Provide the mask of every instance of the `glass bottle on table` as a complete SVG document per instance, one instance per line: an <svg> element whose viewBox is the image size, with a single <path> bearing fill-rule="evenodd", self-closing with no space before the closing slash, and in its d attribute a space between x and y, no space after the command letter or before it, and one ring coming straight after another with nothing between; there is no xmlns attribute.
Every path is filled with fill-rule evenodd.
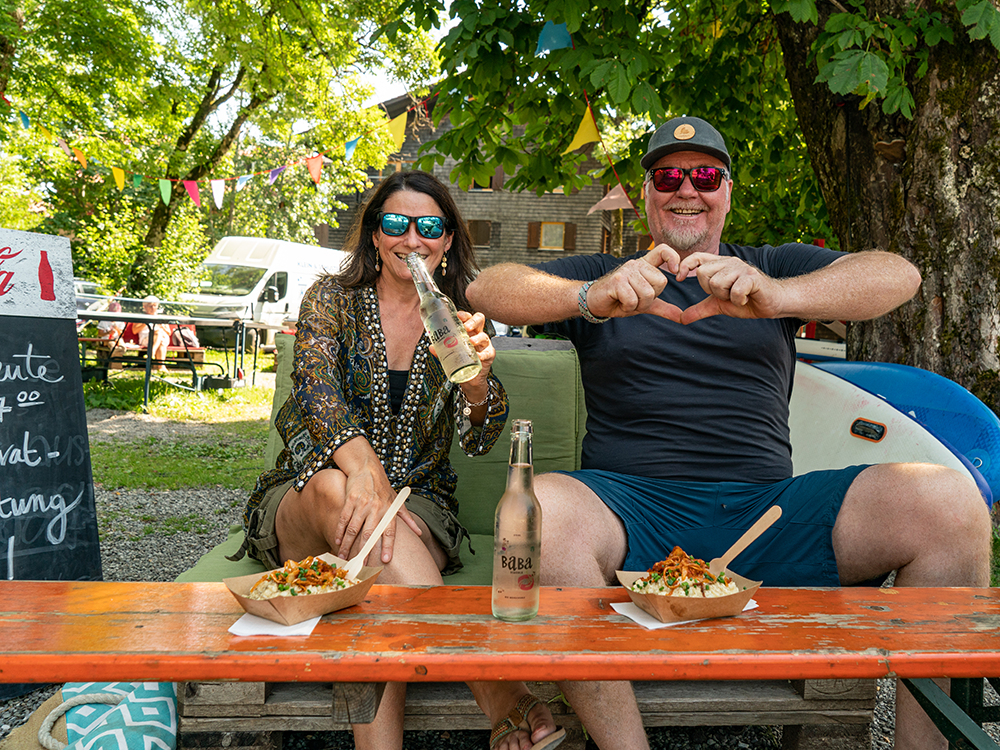
<svg viewBox="0 0 1000 750"><path fill-rule="evenodd" d="M452 301L439 290L419 253L411 253L405 258L420 297L419 310L423 323L435 352L448 378L454 383L465 383L481 373L482 364Z"/></svg>
<svg viewBox="0 0 1000 750"><path fill-rule="evenodd" d="M541 536L542 510L533 490L532 425L531 420L514 420L511 426L511 447L506 490L498 503L495 516L492 597L492 612L497 619L514 622L528 620L536 616L539 606Z"/></svg>

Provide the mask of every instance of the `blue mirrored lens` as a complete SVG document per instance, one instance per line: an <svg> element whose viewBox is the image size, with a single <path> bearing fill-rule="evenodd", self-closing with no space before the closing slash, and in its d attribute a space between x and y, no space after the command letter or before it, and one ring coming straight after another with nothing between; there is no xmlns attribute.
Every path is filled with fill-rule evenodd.
<svg viewBox="0 0 1000 750"><path fill-rule="evenodd" d="M425 238L434 239L441 237L444 232L444 221L442 217L432 216L425 216L416 218L417 232Z"/></svg>
<svg viewBox="0 0 1000 750"><path fill-rule="evenodd" d="M409 217L403 215L386 213L382 215L380 224L383 232L388 235L395 236L403 235L407 231L410 221Z"/></svg>

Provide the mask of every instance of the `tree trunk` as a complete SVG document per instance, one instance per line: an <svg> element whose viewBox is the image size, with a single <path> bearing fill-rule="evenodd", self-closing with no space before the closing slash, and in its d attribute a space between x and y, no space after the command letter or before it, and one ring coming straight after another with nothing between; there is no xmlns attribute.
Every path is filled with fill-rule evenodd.
<svg viewBox="0 0 1000 750"><path fill-rule="evenodd" d="M1000 57L988 41L969 42L955 14L955 44L939 44L930 50L928 73L910 87L916 103L913 119L883 113L878 100L859 110L859 97L837 97L823 84L816 84L817 65L808 57L819 28L810 24L795 24L787 13L776 17L793 102L841 249L855 251L876 248L900 254L918 266L924 280L914 299L881 319L849 325L848 359L902 363L937 372L968 388L995 411L999 411L998 347L1000 290L1000 131L996 126L1000 103ZM891 14L898 9L883 0L868 4L869 14Z"/></svg>

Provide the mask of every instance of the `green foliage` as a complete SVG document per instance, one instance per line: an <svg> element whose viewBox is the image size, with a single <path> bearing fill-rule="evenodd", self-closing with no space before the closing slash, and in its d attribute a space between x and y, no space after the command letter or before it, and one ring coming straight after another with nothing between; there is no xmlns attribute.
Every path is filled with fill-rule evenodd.
<svg viewBox="0 0 1000 750"><path fill-rule="evenodd" d="M604 184L613 184L616 170L630 196L637 197L643 177L639 162L653 125L679 113L709 117L725 135L734 159L736 186L727 240L751 243L833 236L791 103L772 17L766 6L746 0L729 3L667 1L637 8L612 0L581 3L499 0L457 0L450 5L452 26L438 49L447 78L434 117L449 115L453 128L424 149L420 167L443 163L446 153L458 162L452 176L463 187L489 176L499 163L510 177L505 186L511 190L528 189L540 194L561 187L567 191L588 184L591 178L582 168L589 155L601 165L595 174ZM628 128L632 136L616 142L609 156L600 145L563 156L585 112L585 91L602 134ZM566 22L573 38L573 47L535 55L535 46L545 21ZM417 17L433 14L435 5L420 0L409 0L403 6Z"/></svg>
<svg viewBox="0 0 1000 750"><path fill-rule="evenodd" d="M336 208L331 195L363 184L365 167L383 165L392 148L381 111L360 107L372 92L360 83L359 71L385 67L398 80L428 79L437 66L426 32L395 44L370 37L377 27L396 17L390 0L347 0L333 5L322 0L277 0L263 5L249 0L149 0L44 0L14 0L24 24L13 23L11 14L0 11L0 89L9 64L7 95L15 101L15 110L0 111L0 153L17 156L25 190L44 190L48 213L39 231L68 235L91 265L116 266L116 260L97 261L105 246L98 223L112 232L116 253L134 245L135 238L152 252L136 252L128 281L130 293L176 287L176 263L166 272L160 264L202 250L201 238L218 239L222 232L263 233L280 238L308 239L309 229ZM309 177L303 160L317 151L329 153L319 188ZM14 137L19 129L18 108L52 132L52 138L42 137L33 126L31 138ZM220 211L212 205L207 180L227 178L229 204ZM181 180L201 183L202 208L194 211ZM350 165L335 151L356 136L364 136ZM55 140L60 137L87 156L87 166L67 157ZM261 171L237 197L232 187L234 177ZM173 180L169 205L161 203L157 180ZM275 185L267 185L267 169L291 165ZM112 178L111 167L124 169L127 184L120 191ZM162 250L172 237L195 245ZM24 212L22 202L7 210L8 197L0 200L0 211ZM127 217L116 218L126 196L132 201ZM201 226L200 233L189 223L192 215Z"/></svg>
<svg viewBox="0 0 1000 750"><path fill-rule="evenodd" d="M111 293L126 289L129 273L139 254L148 250L142 244L149 213L145 206L137 205L129 196L123 196L112 205L99 207L97 212L79 224L79 242L74 245L74 272L94 280ZM190 280L210 248L193 206L183 208L170 226L163 244L155 250L156 263L150 268L149 284L146 288L131 290L134 295L156 294L169 299L190 288Z"/></svg>

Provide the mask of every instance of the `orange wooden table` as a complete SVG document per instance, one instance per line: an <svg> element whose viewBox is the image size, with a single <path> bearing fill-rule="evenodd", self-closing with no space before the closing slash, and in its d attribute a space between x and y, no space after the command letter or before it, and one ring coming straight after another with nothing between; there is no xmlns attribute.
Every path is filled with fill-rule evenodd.
<svg viewBox="0 0 1000 750"><path fill-rule="evenodd" d="M543 589L539 617L522 624L501 623L490 615L490 587L374 587L362 604L324 617L310 637L235 637L226 630L243 612L223 584L0 581L0 682L127 681L296 681L337 682L513 680L718 680L911 677L991 677L1000 675L1000 589L761 589L756 596L760 608L735 617L648 631L614 612L609 603L628 600L624 589Z"/></svg>

